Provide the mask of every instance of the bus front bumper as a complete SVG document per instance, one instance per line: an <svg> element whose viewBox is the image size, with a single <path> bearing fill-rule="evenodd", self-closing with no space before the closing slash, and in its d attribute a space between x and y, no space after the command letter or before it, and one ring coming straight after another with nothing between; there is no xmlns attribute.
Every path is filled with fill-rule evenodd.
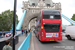
<svg viewBox="0 0 75 50"><path fill-rule="evenodd" d="M53 38L42 38L41 41L62 41L62 36L61 38L57 38L55 37Z"/></svg>

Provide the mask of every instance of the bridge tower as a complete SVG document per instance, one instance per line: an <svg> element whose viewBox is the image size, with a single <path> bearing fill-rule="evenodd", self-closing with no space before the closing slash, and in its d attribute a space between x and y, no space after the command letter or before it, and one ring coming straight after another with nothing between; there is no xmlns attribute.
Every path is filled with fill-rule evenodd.
<svg viewBox="0 0 75 50"><path fill-rule="evenodd" d="M27 28L28 30L28 25L31 20L36 21L32 19L37 18L38 14L39 13L41 9L48 9L59 10L61 13L61 3L60 2L58 3L53 3L53 1L51 0L29 0L27 1L23 1L23 5L22 9L23 13L26 8L27 10L27 14L26 12L25 18L23 22L23 26L22 24L23 29ZM34 24L29 24L31 25L35 25L35 21Z"/></svg>

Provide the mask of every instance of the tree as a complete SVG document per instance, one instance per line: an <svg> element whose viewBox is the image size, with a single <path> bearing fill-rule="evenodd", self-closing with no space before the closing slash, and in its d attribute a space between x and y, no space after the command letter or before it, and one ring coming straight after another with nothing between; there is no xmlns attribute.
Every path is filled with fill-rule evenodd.
<svg viewBox="0 0 75 50"><path fill-rule="evenodd" d="M0 32L3 28L5 31L10 31L8 30L12 29L13 19L13 13L14 11L7 10L3 12L0 14ZM16 14L16 20L18 24L18 16Z"/></svg>
<svg viewBox="0 0 75 50"><path fill-rule="evenodd" d="M74 13L71 19L75 21L75 15Z"/></svg>

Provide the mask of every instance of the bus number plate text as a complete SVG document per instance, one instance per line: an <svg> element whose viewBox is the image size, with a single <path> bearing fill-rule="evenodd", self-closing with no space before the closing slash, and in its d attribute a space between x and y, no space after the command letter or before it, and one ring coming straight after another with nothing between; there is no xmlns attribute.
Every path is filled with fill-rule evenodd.
<svg viewBox="0 0 75 50"><path fill-rule="evenodd" d="M50 41L54 41L54 39L50 39Z"/></svg>

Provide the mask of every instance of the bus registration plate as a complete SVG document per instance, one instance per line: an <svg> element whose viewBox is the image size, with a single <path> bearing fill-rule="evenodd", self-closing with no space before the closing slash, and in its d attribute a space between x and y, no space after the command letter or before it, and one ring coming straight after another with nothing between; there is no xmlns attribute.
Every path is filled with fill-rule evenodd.
<svg viewBox="0 0 75 50"><path fill-rule="evenodd" d="M50 39L50 41L54 41L54 39Z"/></svg>

